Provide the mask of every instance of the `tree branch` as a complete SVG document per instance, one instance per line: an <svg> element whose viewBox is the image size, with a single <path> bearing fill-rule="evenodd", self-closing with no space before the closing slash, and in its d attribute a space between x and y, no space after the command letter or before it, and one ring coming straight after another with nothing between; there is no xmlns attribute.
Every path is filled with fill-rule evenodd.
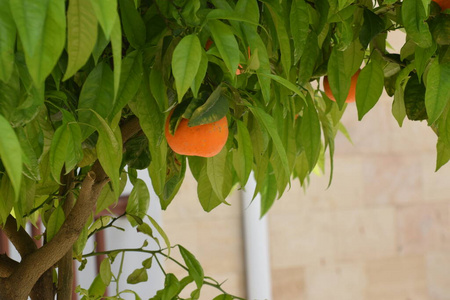
<svg viewBox="0 0 450 300"><path fill-rule="evenodd" d="M71 247L58 263L58 300L63 300L70 299L72 294L73 268L73 260L72 249ZM61 197L65 197L63 205L63 209L66 218L67 218L74 205L74 194L70 192L75 186L74 181L74 172L73 170L64 176L64 172L61 173L61 183L64 185L61 185L59 193Z"/></svg>
<svg viewBox="0 0 450 300"><path fill-rule="evenodd" d="M0 254L0 276L1 278L5 278L11 275L18 264L18 262L10 258L5 254Z"/></svg>
<svg viewBox="0 0 450 300"><path fill-rule="evenodd" d="M23 258L37 249L37 247L33 240L30 236L25 230L25 229L21 227L18 229L17 223L15 218L11 215L9 215L3 227L1 228L11 242L15 247L21 256Z"/></svg>

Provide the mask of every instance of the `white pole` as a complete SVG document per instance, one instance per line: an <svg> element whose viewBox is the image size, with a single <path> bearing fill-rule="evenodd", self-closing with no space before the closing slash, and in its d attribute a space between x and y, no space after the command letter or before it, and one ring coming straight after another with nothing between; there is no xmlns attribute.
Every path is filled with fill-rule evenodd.
<svg viewBox="0 0 450 300"><path fill-rule="evenodd" d="M252 173L246 185L246 190L241 192L243 211L243 223L244 235L245 255L247 290L247 299L254 300L272 299L271 274L269 248L269 242L267 220L266 216L260 219L261 200L259 195L252 201L253 191L257 185Z"/></svg>

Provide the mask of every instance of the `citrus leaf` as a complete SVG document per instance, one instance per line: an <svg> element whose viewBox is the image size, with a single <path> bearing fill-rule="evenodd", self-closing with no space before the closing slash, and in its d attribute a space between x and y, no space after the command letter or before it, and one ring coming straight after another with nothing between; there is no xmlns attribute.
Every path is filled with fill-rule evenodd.
<svg viewBox="0 0 450 300"><path fill-rule="evenodd" d="M104 36L105 34L106 39L110 39L110 35L113 35L113 29L115 25L118 18L117 9L117 0L91 0L92 7L95 14L103 30Z"/></svg>
<svg viewBox="0 0 450 300"><path fill-rule="evenodd" d="M10 0L0 0L0 36L2 37L0 40L0 81L8 82L11 75L13 71L14 65L14 49L16 38L16 28L11 12L9 4Z"/></svg>
<svg viewBox="0 0 450 300"><path fill-rule="evenodd" d="M100 265L100 276L103 282L106 286L109 286L110 283L112 278L111 266L109 258L104 258Z"/></svg>
<svg viewBox="0 0 450 300"><path fill-rule="evenodd" d="M180 102L184 95L188 90L196 75L200 66L202 49L198 37L195 35L188 35L183 38L176 47L173 53L172 60L172 71L175 81L178 97L178 102Z"/></svg>
<svg viewBox="0 0 450 300"><path fill-rule="evenodd" d="M221 201L223 202L225 201L223 193L224 175L228 150L225 146L218 154L212 157L208 157L206 161L207 161L207 174L212 188Z"/></svg>
<svg viewBox="0 0 450 300"><path fill-rule="evenodd" d="M181 254L185 262L188 269L189 274L194 280L199 290L202 287L204 278L204 272L202 267L198 261L193 254L186 249L180 245L178 245Z"/></svg>
<svg viewBox="0 0 450 300"><path fill-rule="evenodd" d="M381 67L377 61L372 60L368 65L366 65L360 73L358 77L356 88L356 104L358 112L358 119L361 120L366 113L371 110L378 101L381 95L383 89L384 81L384 75L383 71Z"/></svg>
<svg viewBox="0 0 450 300"><path fill-rule="evenodd" d="M262 218L269 210L273 204L275 200L277 193L277 180L273 171L273 167L269 163L267 172L264 177L264 180L261 185L262 185L260 193L261 193L261 208L260 217Z"/></svg>
<svg viewBox="0 0 450 300"><path fill-rule="evenodd" d="M301 57L305 48L306 42L308 36L309 28L309 21L308 6L304 0L293 0L291 5L290 16L290 28L293 39L294 45L294 63L296 64Z"/></svg>
<svg viewBox="0 0 450 300"><path fill-rule="evenodd" d="M14 187L13 187L11 182L8 176L4 175L1 179L0 184L0 224L4 224L9 216L11 211L18 196L15 195Z"/></svg>
<svg viewBox="0 0 450 300"><path fill-rule="evenodd" d="M195 98L199 97L198 96L198 92L201 85L206 74L208 65L208 58L205 52L202 49L201 54L201 59L199 67L196 75L191 85L191 89Z"/></svg>
<svg viewBox="0 0 450 300"><path fill-rule="evenodd" d="M101 278L100 274L96 276L91 285L89 288L89 296L95 297L93 298L96 299L103 297L107 287L103 282Z"/></svg>
<svg viewBox="0 0 450 300"><path fill-rule="evenodd" d="M264 77L267 77L281 84L288 89L295 93L299 96L304 100L305 100L305 96L304 95L294 84L287 80L277 75L272 74L258 73L260 75Z"/></svg>
<svg viewBox="0 0 450 300"><path fill-rule="evenodd" d="M152 94L154 98L157 102L159 109L161 112L165 111L168 104L167 89L165 85L163 76L160 70L154 67L151 70L149 77L150 83L150 89Z"/></svg>
<svg viewBox="0 0 450 300"><path fill-rule="evenodd" d="M320 124L317 112L314 104L309 94L307 94L307 100L308 105L304 107L303 115L301 120L300 133L300 140L305 152L308 162L310 173L316 165L317 161L319 157L321 144L321 135Z"/></svg>
<svg viewBox="0 0 450 300"><path fill-rule="evenodd" d="M283 146L283 144L278 133L276 124L272 116L271 116L265 112L261 108L249 106L249 107L253 114L258 120L259 123L262 124L269 134L272 139L274 148L278 153L280 157L283 166L287 175L289 175L290 171L287 158L286 152Z"/></svg>
<svg viewBox="0 0 450 300"><path fill-rule="evenodd" d="M133 99L139 89L142 78L143 73L142 56L142 52L138 51L133 51L128 54L122 61L121 65L121 69L119 89L117 95L113 108L109 117L110 121L131 99Z"/></svg>
<svg viewBox="0 0 450 300"><path fill-rule="evenodd" d="M425 104L428 116L428 123L429 125L435 122L439 118L450 99L450 63L440 64L436 58L432 63L427 76L427 81L425 97Z"/></svg>
<svg viewBox="0 0 450 300"><path fill-rule="evenodd" d="M87 61L97 41L97 20L93 11L90 0L70 0L67 13L68 33L67 41L68 63L67 68L63 80L66 80L75 74Z"/></svg>
<svg viewBox="0 0 450 300"><path fill-rule="evenodd" d="M206 166L204 166L201 170L197 178L198 185L197 186L197 193L200 203L205 211L208 212L210 211L222 203L221 199L217 196L213 189L207 173Z"/></svg>
<svg viewBox="0 0 450 300"><path fill-rule="evenodd" d="M111 32L111 43L113 55L114 69L114 99L116 99L118 95L119 88L121 80L122 54L122 34L119 17L117 17ZM98 0L90 0L95 2ZM109 36L106 37L109 39ZM117 15L117 13L114 14Z"/></svg>
<svg viewBox="0 0 450 300"><path fill-rule="evenodd" d="M234 77L239 63L239 49L238 44L232 30L231 30L229 26L220 21L216 20L208 20L208 26L210 30L215 44L226 66L230 72L231 76Z"/></svg>
<svg viewBox="0 0 450 300"><path fill-rule="evenodd" d="M237 150L233 154L233 165L242 187L244 186L248 180L253 164L253 152L250 134L247 128L243 122L237 119L237 138L238 146Z"/></svg>
<svg viewBox="0 0 450 300"><path fill-rule="evenodd" d="M279 49L281 54L281 60L285 74L289 74L291 65L291 56L290 39L287 32L286 26L284 22L285 20L282 15L278 14L272 6L268 4L268 7L274 23L277 36L279 45Z"/></svg>
<svg viewBox="0 0 450 300"><path fill-rule="evenodd" d="M106 118L110 113L112 106L112 100L114 97L114 91L113 89L114 75L107 63L101 62L90 72L82 88L79 98L78 108L79 110L79 122L91 125L96 124L97 119L92 112L91 109L97 112L102 118ZM82 138L83 142L90 134L92 134L96 129L80 123L82 131Z"/></svg>
<svg viewBox="0 0 450 300"><path fill-rule="evenodd" d="M140 179L137 179L131 192L129 196L127 205L126 210L127 214L135 215L142 219L147 213L149 207L150 197L149 191L144 181ZM134 227L138 225L133 218L128 217L130 224Z"/></svg>
<svg viewBox="0 0 450 300"><path fill-rule="evenodd" d="M51 72L59 58L64 48L66 35L65 1L59 0L44 0L40 1L28 0L16 0L10 2L11 11L22 43L29 72L36 85L40 85Z"/></svg>
<svg viewBox="0 0 450 300"><path fill-rule="evenodd" d="M138 49L142 47L145 43L146 37L146 28L144 22L141 17L140 13L137 11L133 0L119 0L119 5L121 14L121 18L124 32L128 40L133 48Z"/></svg>
<svg viewBox="0 0 450 300"><path fill-rule="evenodd" d="M153 226L161 236L163 238L167 248L168 252L168 256L170 256L171 250L171 244L169 239L167 235L163 229L155 220L155 219L148 215L147 214L148 219L149 219Z"/></svg>
<svg viewBox="0 0 450 300"><path fill-rule="evenodd" d="M145 282L148 280L148 276L147 269L145 268L141 268L135 270L128 276L127 281L128 284L136 284L141 282Z"/></svg>
<svg viewBox="0 0 450 300"><path fill-rule="evenodd" d="M378 34L384 30L385 24L383 20L376 14L370 10L364 7L364 22L359 33L359 39L364 49L365 49L373 38Z"/></svg>
<svg viewBox="0 0 450 300"><path fill-rule="evenodd" d="M188 124L189 127L207 124L218 121L224 117L228 112L229 107L228 103L228 99L224 96L224 90L220 84L208 98L206 102L195 110L192 114Z"/></svg>
<svg viewBox="0 0 450 300"><path fill-rule="evenodd" d="M426 11L424 6L422 0L408 0L402 2L402 18L403 22L406 32L414 41L418 45L423 48L429 48L432 44L432 37L428 25L425 21L427 17Z"/></svg>
<svg viewBox="0 0 450 300"><path fill-rule="evenodd" d="M19 195L21 185L22 173L22 152L19 141L14 131L8 121L0 114L0 156L1 162L5 168L14 190L15 194L15 200Z"/></svg>
<svg viewBox="0 0 450 300"><path fill-rule="evenodd" d="M119 170L121 165L122 155L122 143L120 129L118 126L114 132L103 118L96 112L92 111L97 118L99 122L96 128L99 134L99 136L96 147L98 159L108 177L110 178L115 196L118 198L120 194L120 184L119 180L120 176Z"/></svg>
<svg viewBox="0 0 450 300"><path fill-rule="evenodd" d="M58 206L51 214L47 224L46 230L47 238L47 242L51 241L53 237L54 237L61 227L65 220L65 215L63 210L61 206Z"/></svg>

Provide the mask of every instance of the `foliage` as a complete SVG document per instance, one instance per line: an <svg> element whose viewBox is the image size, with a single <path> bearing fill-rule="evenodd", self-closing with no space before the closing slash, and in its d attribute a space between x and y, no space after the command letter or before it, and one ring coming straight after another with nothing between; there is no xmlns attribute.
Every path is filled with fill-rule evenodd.
<svg viewBox="0 0 450 300"><path fill-rule="evenodd" d="M253 171L257 184L254 194L261 193L262 215L268 211L276 198L281 197L292 178L307 186L310 173L316 168L325 169L324 158L328 156L331 183L333 166L334 138L342 126L340 119L344 112L352 75L361 69L356 86L356 104L360 120L376 103L383 88L393 98L392 113L401 127L406 116L412 120L425 120L438 136L436 170L450 160L450 15L431 0L210 0L41 0L0 0L0 224L5 232L13 215L18 228L41 217L47 228L46 243L57 244L69 225L78 224L74 242L67 238L63 243L75 243L73 256L81 259L93 218L86 217L94 211L98 213L116 202L128 178L134 186L126 214L131 224L151 233L150 225L143 222L150 198L146 184L136 177L136 169L148 169L156 193L163 209L168 207L181 185L188 165L198 184L199 202L206 212L220 205L237 185L244 186ZM216 156L209 158L180 156L171 150L164 137L164 126L167 115L176 107L178 117L170 124L173 131L182 117L193 116L195 125L207 124L227 116L230 133L224 149ZM199 289L204 276L194 257L185 249L179 247L191 277ZM406 31L406 40L400 53L390 53L386 36L396 30ZM175 299L185 283L168 274L162 299ZM320 89L320 79L326 74L336 102L331 101ZM107 285L111 280L106 262L97 285ZM132 280L144 280L146 265L132 276ZM12 275L5 273L0 278L7 284L19 269ZM88 211L85 217L68 214L72 211ZM40 272L54 268L52 263ZM151 221L152 227L162 229Z"/></svg>

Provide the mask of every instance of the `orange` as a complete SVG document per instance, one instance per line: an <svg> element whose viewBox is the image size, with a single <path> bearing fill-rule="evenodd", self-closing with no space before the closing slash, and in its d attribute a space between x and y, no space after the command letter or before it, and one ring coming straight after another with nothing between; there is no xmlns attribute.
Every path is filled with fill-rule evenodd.
<svg viewBox="0 0 450 300"><path fill-rule="evenodd" d="M351 80L351 84L350 89L345 102L348 103L355 102L356 86L357 81L360 71L359 69L352 77ZM328 77L329 76L325 76L323 82L325 94L333 101L337 101L336 100L333 95L329 84Z"/></svg>
<svg viewBox="0 0 450 300"><path fill-rule="evenodd" d="M185 155L207 157L212 157L219 153L225 145L228 138L228 122L226 116L216 122L190 127L188 125L188 119L182 119L173 136L169 131L169 121L172 114L171 112L166 121L165 128L165 133L166 139L171 149L178 154Z"/></svg>
<svg viewBox="0 0 450 300"><path fill-rule="evenodd" d="M435 2L440 5L442 11L448 9L450 9L450 0L432 0Z"/></svg>

